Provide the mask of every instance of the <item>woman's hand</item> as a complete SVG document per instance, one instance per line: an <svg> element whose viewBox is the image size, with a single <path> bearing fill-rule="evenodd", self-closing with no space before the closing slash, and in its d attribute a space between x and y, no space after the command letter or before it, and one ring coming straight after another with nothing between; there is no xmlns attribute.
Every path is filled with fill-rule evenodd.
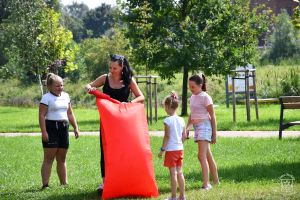
<svg viewBox="0 0 300 200"><path fill-rule="evenodd" d="M76 139L80 138L79 137L79 130L77 128L75 131L74 129L74 134Z"/></svg>
<svg viewBox="0 0 300 200"><path fill-rule="evenodd" d="M97 90L97 88L95 87L88 87L90 88L86 87L85 89L88 94L89 92Z"/></svg>
<svg viewBox="0 0 300 200"><path fill-rule="evenodd" d="M43 132L42 135L42 141L44 142L48 142L49 141L48 134L47 132Z"/></svg>

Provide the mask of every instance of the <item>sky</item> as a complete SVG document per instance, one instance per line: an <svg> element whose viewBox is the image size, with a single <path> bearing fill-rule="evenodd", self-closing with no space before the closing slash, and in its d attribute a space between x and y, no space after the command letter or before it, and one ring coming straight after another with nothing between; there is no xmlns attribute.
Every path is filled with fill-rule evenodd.
<svg viewBox="0 0 300 200"><path fill-rule="evenodd" d="M69 5L73 3L74 2L81 3L83 2L85 4L91 9L99 6L103 3L110 4L113 6L117 5L116 4L116 0L61 0L62 4L65 5Z"/></svg>

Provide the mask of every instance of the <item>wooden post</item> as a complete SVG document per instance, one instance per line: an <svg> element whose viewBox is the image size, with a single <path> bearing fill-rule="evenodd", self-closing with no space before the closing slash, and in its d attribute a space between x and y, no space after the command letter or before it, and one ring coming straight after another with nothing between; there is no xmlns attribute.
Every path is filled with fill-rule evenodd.
<svg viewBox="0 0 300 200"><path fill-rule="evenodd" d="M258 106L258 102L256 90L256 70L253 70L252 73L253 81L254 93L255 105L256 115L256 119L259 120L259 115Z"/></svg>
<svg viewBox="0 0 300 200"><path fill-rule="evenodd" d="M229 95L228 80L228 75L226 75L225 78L225 82L226 96L226 107L229 108Z"/></svg>
<svg viewBox="0 0 300 200"><path fill-rule="evenodd" d="M155 104L155 120L157 123L158 119L158 104L157 89L157 79L156 81L157 77L154 77L154 90Z"/></svg>
<svg viewBox="0 0 300 200"><path fill-rule="evenodd" d="M149 80L150 80L149 89L150 90L149 93L150 91L149 96L149 100L150 114L150 122L152 125L152 78L150 75Z"/></svg>
<svg viewBox="0 0 300 200"><path fill-rule="evenodd" d="M233 76L232 77L232 95L233 109L233 121L236 122L236 104L235 89L235 80Z"/></svg>
<svg viewBox="0 0 300 200"><path fill-rule="evenodd" d="M148 78L146 78L146 99L145 97L146 101L147 114L147 118L149 124L149 84L148 86L149 82L148 84Z"/></svg>
<svg viewBox="0 0 300 200"><path fill-rule="evenodd" d="M247 68L245 71L245 90L246 94L245 92L246 102L246 107L247 117L247 121L251 121L250 108L250 100L249 85L249 71Z"/></svg>

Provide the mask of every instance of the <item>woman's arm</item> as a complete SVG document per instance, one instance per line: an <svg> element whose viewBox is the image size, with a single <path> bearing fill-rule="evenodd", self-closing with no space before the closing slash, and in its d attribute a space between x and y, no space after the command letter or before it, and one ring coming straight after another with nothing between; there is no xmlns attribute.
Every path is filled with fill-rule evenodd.
<svg viewBox="0 0 300 200"><path fill-rule="evenodd" d="M91 90L95 90L96 88L101 86L104 85L107 75L108 74L103 74L105 75L102 75L92 82L86 85L85 87L85 91L88 92Z"/></svg>
<svg viewBox="0 0 300 200"><path fill-rule="evenodd" d="M133 77L129 86L131 90L134 94L135 95L135 99L134 99L130 102L135 103L143 103L145 98L144 97L136 82L134 78Z"/></svg>
<svg viewBox="0 0 300 200"><path fill-rule="evenodd" d="M170 136L170 131L169 127L165 122L164 125L164 135L162 147L161 151L159 152L158 157L162 157L163 154L169 140Z"/></svg>
<svg viewBox="0 0 300 200"><path fill-rule="evenodd" d="M211 119L212 133L212 142L210 143L215 144L216 142L216 137L217 127L215 114L213 104L211 104L207 106L207 110L209 114Z"/></svg>
<svg viewBox="0 0 300 200"><path fill-rule="evenodd" d="M71 106L71 105L70 103L67 111L68 118L70 122L74 129L75 138L77 139L79 136L79 132L77 122Z"/></svg>
<svg viewBox="0 0 300 200"><path fill-rule="evenodd" d="M46 114L48 109L48 106L41 104L39 106L39 125L41 130L42 136L42 140L45 142L49 141L48 140L48 134L46 130L45 119Z"/></svg>

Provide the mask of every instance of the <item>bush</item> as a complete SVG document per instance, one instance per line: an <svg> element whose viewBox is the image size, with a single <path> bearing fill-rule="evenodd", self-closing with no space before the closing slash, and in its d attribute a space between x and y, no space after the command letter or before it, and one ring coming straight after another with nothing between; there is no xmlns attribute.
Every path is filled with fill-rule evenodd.
<svg viewBox="0 0 300 200"><path fill-rule="evenodd" d="M271 36L268 40L268 43L269 49L266 50L265 54L262 58L261 62L265 62L266 59L275 64L280 64L280 61L285 59L292 58L299 53L300 48L299 47L299 40L297 37L297 31L295 30L291 20L286 10L282 10L282 11L277 17L275 21L274 28L274 30Z"/></svg>

